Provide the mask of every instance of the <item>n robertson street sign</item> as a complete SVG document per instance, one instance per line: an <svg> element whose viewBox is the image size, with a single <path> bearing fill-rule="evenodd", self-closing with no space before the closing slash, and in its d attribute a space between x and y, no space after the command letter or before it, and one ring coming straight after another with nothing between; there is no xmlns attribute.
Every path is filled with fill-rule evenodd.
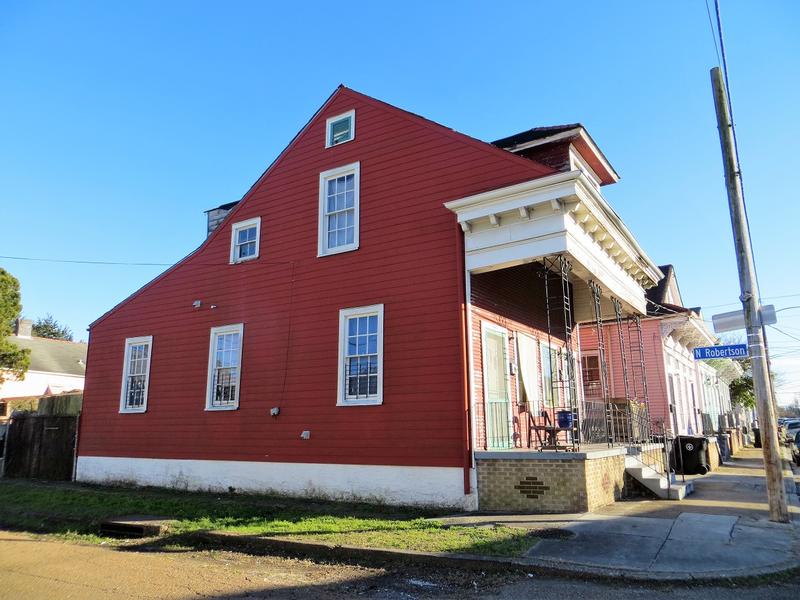
<svg viewBox="0 0 800 600"><path fill-rule="evenodd" d="M704 360L726 358L735 359L748 358L748 350L746 344L734 344L732 345L723 345L708 347L699 347L694 349L694 356L695 360Z"/></svg>

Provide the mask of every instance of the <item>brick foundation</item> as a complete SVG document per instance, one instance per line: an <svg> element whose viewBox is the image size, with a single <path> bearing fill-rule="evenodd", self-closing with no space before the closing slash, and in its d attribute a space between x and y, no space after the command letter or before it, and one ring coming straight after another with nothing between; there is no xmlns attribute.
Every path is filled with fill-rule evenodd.
<svg viewBox="0 0 800 600"><path fill-rule="evenodd" d="M494 511L515 511L539 513L568 513L587 512L612 503L622 497L625 480L625 453L621 448L605 451L584 453L550 452L488 452L476 453L479 510Z"/></svg>

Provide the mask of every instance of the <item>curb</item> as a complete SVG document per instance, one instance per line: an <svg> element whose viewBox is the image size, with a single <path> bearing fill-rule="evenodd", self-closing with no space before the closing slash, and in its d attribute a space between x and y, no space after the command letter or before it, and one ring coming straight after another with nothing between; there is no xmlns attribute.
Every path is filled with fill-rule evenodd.
<svg viewBox="0 0 800 600"><path fill-rule="evenodd" d="M669 571L648 571L618 568L610 568L578 563L566 563L539 559L444 553L337 545L320 542L299 541L208 531L188 534L188 538L223 549L242 551L248 553L265 554L277 552L297 557L339 561L348 560L372 566L382 566L395 564L411 564L419 566L482 571L512 571L543 576L617 580L622 579L645 582L680 583L702 583L742 581L783 574L800 570L800 560L787 561L766 567L680 573Z"/></svg>

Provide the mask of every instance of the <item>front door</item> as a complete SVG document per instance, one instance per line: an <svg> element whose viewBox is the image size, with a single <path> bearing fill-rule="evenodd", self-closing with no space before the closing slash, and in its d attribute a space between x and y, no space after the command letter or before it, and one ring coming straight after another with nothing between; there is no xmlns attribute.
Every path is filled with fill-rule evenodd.
<svg viewBox="0 0 800 600"><path fill-rule="evenodd" d="M506 331L492 327L485 327L483 338L483 357L487 438L487 444L490 449L509 448L513 446L513 441L511 424L509 382L508 340Z"/></svg>

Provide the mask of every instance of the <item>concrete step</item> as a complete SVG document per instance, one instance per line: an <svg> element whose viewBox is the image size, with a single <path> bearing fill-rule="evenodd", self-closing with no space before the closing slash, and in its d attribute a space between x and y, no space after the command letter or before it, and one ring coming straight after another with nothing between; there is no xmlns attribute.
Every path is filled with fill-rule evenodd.
<svg viewBox="0 0 800 600"><path fill-rule="evenodd" d="M648 465L641 462L636 458L630 456L626 458L626 472L660 498L664 499L681 500L693 491L693 486L692 482L680 483L674 481L670 483L666 476L658 472L653 465Z"/></svg>
<svg viewBox="0 0 800 600"><path fill-rule="evenodd" d="M694 491L693 482L689 481L683 483L673 482L670 487L669 492L669 499L674 500L681 500Z"/></svg>

